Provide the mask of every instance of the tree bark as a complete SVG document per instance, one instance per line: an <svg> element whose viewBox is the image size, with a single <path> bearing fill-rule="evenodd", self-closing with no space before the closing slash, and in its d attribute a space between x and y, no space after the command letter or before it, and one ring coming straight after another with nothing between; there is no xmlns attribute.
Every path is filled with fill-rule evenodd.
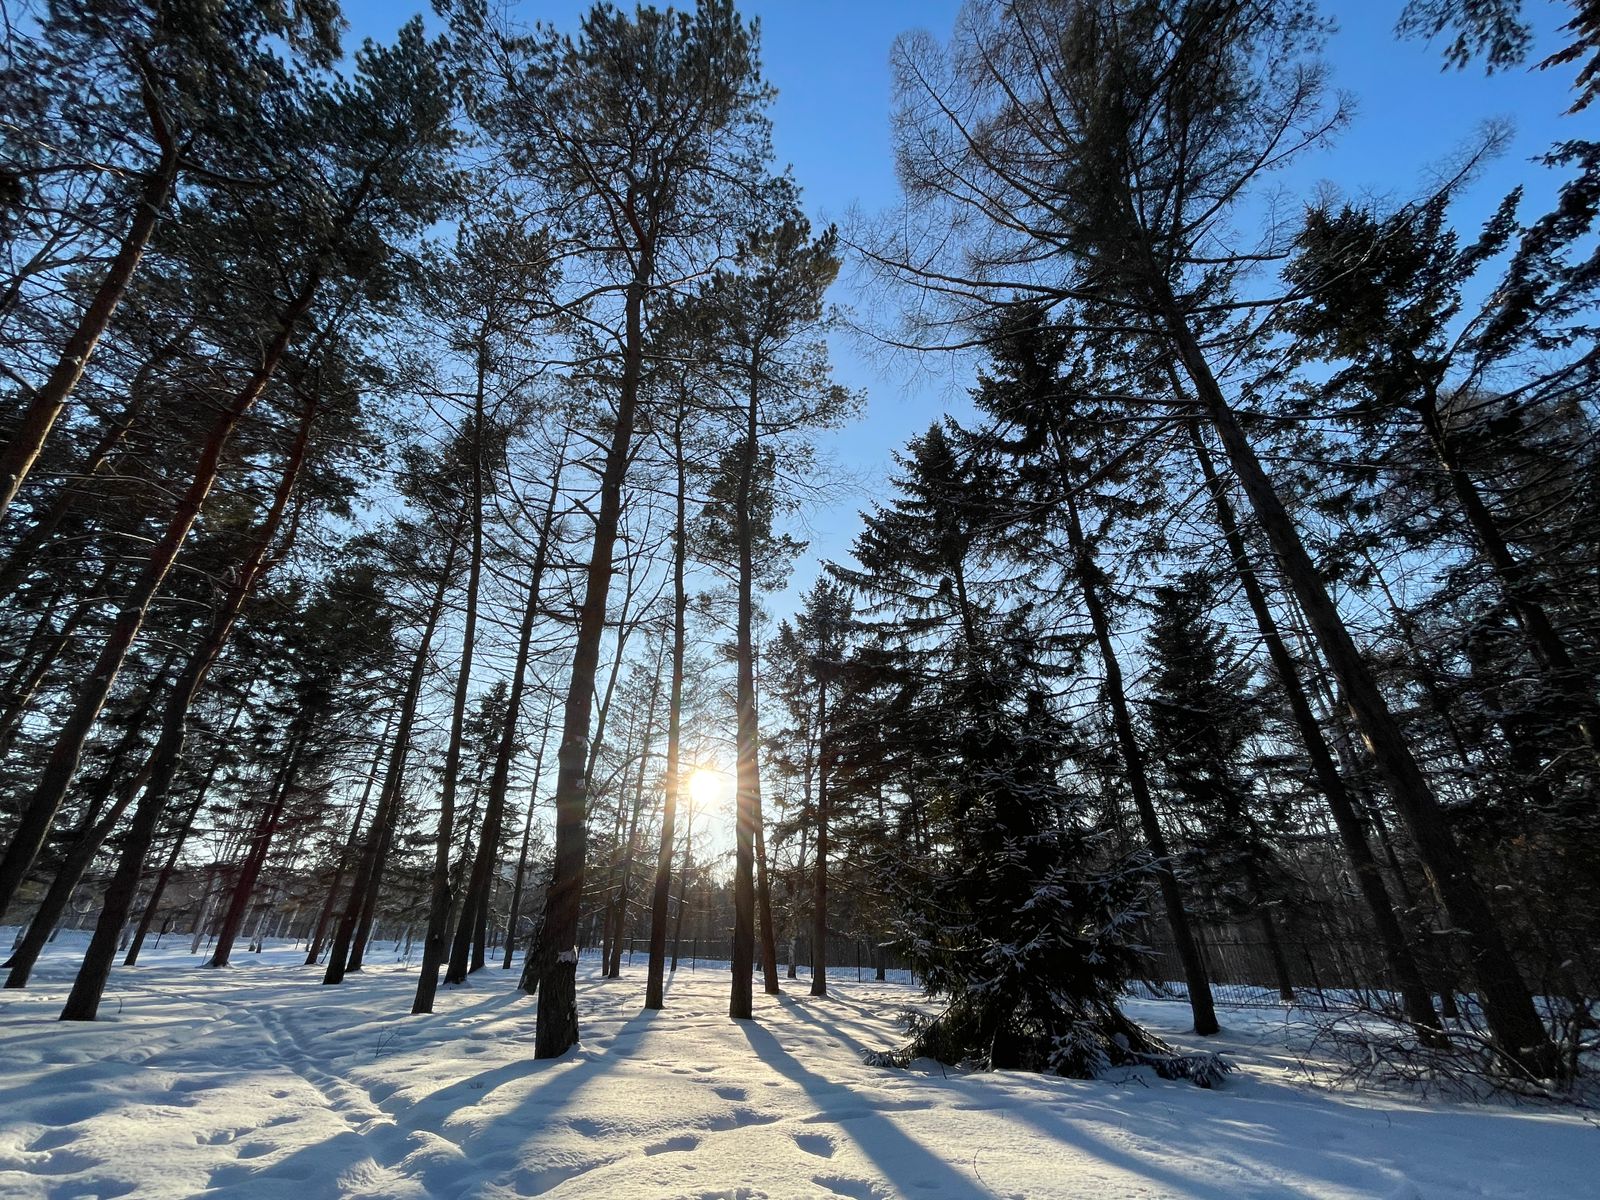
<svg viewBox="0 0 1600 1200"><path fill-rule="evenodd" d="M303 754L311 734L309 721L301 720L292 735L289 749L267 806L258 819L232 891L218 933L212 957L207 965L213 968L228 966L232 948L243 925L261 872L269 855L273 840L281 825L289 794L296 781Z"/></svg>
<svg viewBox="0 0 1600 1200"><path fill-rule="evenodd" d="M33 696L61 655L72 643L79 626L98 604L103 591L115 573L115 560L107 563L87 594L77 601L59 629L55 631L34 658L27 674L6 688L5 711L0 717L0 756L6 753ZM50 619L47 613L40 624ZM26 664L26 657L19 667Z"/></svg>
<svg viewBox="0 0 1600 1200"><path fill-rule="evenodd" d="M483 935L473 930L469 914L475 916L486 911L491 874L498 858L505 802L524 692L533 631L538 618L543 580L559 492L562 463L553 472L547 504L541 522L518 639L516 657L509 688L507 713L498 743L490 783L482 836L469 879L466 902L455 934L445 983L464 983L470 970L484 966L485 949ZM516 894L520 897L520 866ZM524 855L528 835L524 832Z"/></svg>
<svg viewBox="0 0 1600 1200"><path fill-rule="evenodd" d="M1128 707L1123 676L1099 586L1100 571L1080 523L1066 448L1058 429L1052 429L1068 517L1068 534L1074 562L1074 570L1105 671L1104 688L1128 784L1149 851L1175 949L1184 972L1195 1032L1203 1037L1220 1032L1206 968L1192 930L1181 888L1171 866L1171 858L1150 791L1143 750L1139 744Z"/></svg>
<svg viewBox="0 0 1600 1200"><path fill-rule="evenodd" d="M1498 580L1512 612L1550 685L1572 706L1571 715L1591 755L1600 756L1600 710L1597 706L1594 679L1580 670L1538 596L1538 584L1531 570L1511 549L1496 519L1467 471L1438 411L1436 397L1430 387L1420 400L1417 408L1426 432L1471 530Z"/></svg>
<svg viewBox="0 0 1600 1200"><path fill-rule="evenodd" d="M542 726L540 749L535 761L533 778L531 783L512 896L508 913L502 970L511 970L515 951L517 925L520 915L525 882L532 823L545 756L548 746L548 737L553 711L552 707L547 709Z"/></svg>
<svg viewBox="0 0 1600 1200"><path fill-rule="evenodd" d="M753 965L756 916L755 849L760 804L759 739L753 636L754 600L754 533L752 519L758 437L759 357L752 354L743 435L742 457L735 501L735 531L738 561L736 643L736 819L734 897L734 928L729 1016L739 1020L753 1017Z"/></svg>
<svg viewBox="0 0 1600 1200"><path fill-rule="evenodd" d="M625 935L634 855L639 823L645 803L645 786L650 756L650 747L653 741L661 680L661 658L658 653L648 704L633 805L622 855L611 958L605 973L612 978L620 978L623 940Z"/></svg>
<svg viewBox="0 0 1600 1200"><path fill-rule="evenodd" d="M361 957L381 884L384 864L403 793L404 771L420 695L426 675L432 639L443 612L459 544L460 522L449 533L448 550L425 617L424 627L401 702L400 714L379 803L363 847L356 874L329 953L323 985L340 984L347 972L360 969Z"/></svg>
<svg viewBox="0 0 1600 1200"><path fill-rule="evenodd" d="M815 860L813 870L812 980L810 994L816 996L827 996L828 886L828 859L830 844L831 801L829 787L829 756L827 734L827 690L825 681L819 678L817 701L817 784Z"/></svg>
<svg viewBox="0 0 1600 1200"><path fill-rule="evenodd" d="M327 925L329 921L358 842L361 825L371 798L389 741L396 714L391 711L372 760L349 832L340 849L336 864L309 940L305 966L314 966L320 957Z"/></svg>
<svg viewBox="0 0 1600 1200"><path fill-rule="evenodd" d="M757 883L757 903L761 944L764 990L769 995L781 995L781 984L776 958L776 933L772 915L769 868L764 843L764 820L758 797L755 831L755 852Z"/></svg>
<svg viewBox="0 0 1600 1200"><path fill-rule="evenodd" d="M75 836L66 858L58 869L22 937L5 965L11 968L3 987L16 990L26 987L37 958L54 932L62 914L88 867L148 777L151 765L147 762L116 790L116 798L109 809L102 814L97 811L114 788L116 767L109 767L103 784L91 802L90 815ZM112 760L119 763L134 742L145 717L153 706L160 685L157 679Z"/></svg>

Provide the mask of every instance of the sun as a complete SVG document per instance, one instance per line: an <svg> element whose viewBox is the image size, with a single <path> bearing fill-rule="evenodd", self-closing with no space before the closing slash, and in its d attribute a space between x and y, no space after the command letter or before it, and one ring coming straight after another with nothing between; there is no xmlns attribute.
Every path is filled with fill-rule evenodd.
<svg viewBox="0 0 1600 1200"><path fill-rule="evenodd" d="M695 808L705 811L721 807L732 793L732 781L726 772L715 768L697 767L690 773L687 783L689 794Z"/></svg>

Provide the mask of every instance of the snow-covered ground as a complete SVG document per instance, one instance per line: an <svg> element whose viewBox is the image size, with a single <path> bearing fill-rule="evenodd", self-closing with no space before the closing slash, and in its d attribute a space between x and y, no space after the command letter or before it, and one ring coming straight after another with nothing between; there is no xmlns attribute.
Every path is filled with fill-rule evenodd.
<svg viewBox="0 0 1600 1200"><path fill-rule="evenodd" d="M325 988L290 946L235 956L236 967L209 972L174 942L114 975L98 1024L56 1022L83 940L69 933L47 953L28 992L0 992L0 1197L512 1197L870 1197L947 1198L1316 1197L1413 1199L1600 1196L1600 1130L1569 1114L1523 1109L1434 1105L1309 1085L1280 1014L1225 1013L1226 1035L1207 1041L1241 1068L1218 1092L1158 1080L1143 1070L1088 1083L1011 1073L959 1074L925 1062L902 1072L862 1066L862 1050L896 1044L895 1012L918 997L904 985L838 981L830 998L757 995L757 1021L728 1020L724 971L680 969L663 1013L642 1013L643 962L616 981L581 982L583 1046L557 1062L531 1059L534 1006L494 967L463 988L442 988L435 1015L408 1016L414 972L382 961L338 988ZM1135 1016L1182 1043L1183 1006L1138 1001Z"/></svg>

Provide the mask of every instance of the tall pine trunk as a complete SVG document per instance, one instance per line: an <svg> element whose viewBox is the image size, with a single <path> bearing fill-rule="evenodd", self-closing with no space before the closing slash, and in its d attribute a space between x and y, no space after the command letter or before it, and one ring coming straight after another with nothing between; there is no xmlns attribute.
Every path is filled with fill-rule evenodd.
<svg viewBox="0 0 1600 1200"><path fill-rule="evenodd" d="M1216 520L1290 713L1312 769L1313 778L1327 805L1373 922L1386 963L1400 993L1408 1018L1426 1035L1440 1027L1431 996L1411 952L1363 828L1357 808L1322 733L1300 679L1299 670L1280 633L1261 584L1250 559L1223 481L1218 477L1197 421L1188 423L1191 442L1211 498Z"/></svg>
<svg viewBox="0 0 1600 1200"><path fill-rule="evenodd" d="M487 347L480 341L477 354L476 393L473 416L471 506L469 511L471 540L461 659L457 675L443 778L431 884L430 911L412 1014L432 1013L440 969L445 957L445 940L452 903L450 870L455 798L458 785L466 711L475 647L483 546L483 448L484 394L487 365ZM470 911L470 904L463 904L463 912Z"/></svg>
<svg viewBox="0 0 1600 1200"><path fill-rule="evenodd" d="M32 864L71 785L87 741L154 598L163 585L218 476L222 455L234 429L261 396L277 369L300 322L312 305L318 281L314 275L280 316L276 334L265 349L259 365L210 429L197 459L189 485L153 547L129 595L124 600L89 673L73 699L72 706L36 784L23 805L21 817L0 866L0 914L6 909Z"/></svg>
<svg viewBox="0 0 1600 1200"><path fill-rule="evenodd" d="M39 455L53 427L82 376L97 345L128 288L171 195L180 169L182 149L169 135L153 106L150 112L161 148L157 163L145 179L131 223L96 292L68 338L44 384L28 400L20 420L0 456L0 521L4 516Z"/></svg>
<svg viewBox="0 0 1600 1200"><path fill-rule="evenodd" d="M631 454L643 355L643 303L654 266L646 249L627 293L623 360L617 409L603 467L590 559L586 572L571 676L564 710L555 799L555 862L547 895L540 955L535 1055L539 1058L557 1057L579 1041L576 1001L577 937L587 849L589 731L601 642L603 638L625 475Z"/></svg>
<svg viewBox="0 0 1600 1200"><path fill-rule="evenodd" d="M1449 829L1443 811L1400 726L1359 651L1279 496L1218 384L1193 333L1171 303L1166 307L1168 332L1259 523L1336 679L1425 867L1432 876L1452 920L1467 938L1486 1019L1501 1051L1538 1078L1551 1077L1560 1070L1559 1057L1522 978L1496 918Z"/></svg>
<svg viewBox="0 0 1600 1200"><path fill-rule="evenodd" d="M121 847L118 863L103 899L100 916L62 1015L62 1020L94 1020L116 954L118 939L131 911L144 863L154 838L182 757L188 713L202 684L226 644L238 616L270 564L267 556L278 534L302 468L321 399L314 394L306 401L297 433L280 474L279 483L250 550L232 578L207 632L169 695L163 715L159 740L150 760L150 774ZM265 387L268 362L275 368L290 335L286 326L258 372L255 396ZM308 306L311 292L309 287L303 297ZM199 501L187 519L192 523ZM220 455L221 443L215 444L214 453ZM215 459L209 470L215 478Z"/></svg>
<svg viewBox="0 0 1600 1200"><path fill-rule="evenodd" d="M632 871L639 825L645 802L645 788L661 684L661 658L658 653L647 709L645 725L640 752L640 762L632 808L622 854L611 957L605 973L612 978L620 978L623 942L627 923Z"/></svg>
<svg viewBox="0 0 1600 1200"><path fill-rule="evenodd" d="M502 970L510 970L514 960L517 928L520 917L527 870L527 861L534 811L537 801L538 789L548 745L548 738L553 708L548 708L543 719L540 746L535 761L514 881L512 896L508 909Z"/></svg>
<svg viewBox="0 0 1600 1200"><path fill-rule="evenodd" d="M652 898L645 1009L664 1008L665 952L677 808L681 771L681 713L685 666L687 592L685 583L687 467L683 443L685 407L681 402L674 413L673 447L676 478L673 553L673 590L667 735L662 823Z"/></svg>
<svg viewBox="0 0 1600 1200"><path fill-rule="evenodd" d="M825 682L819 678L817 701L817 750L816 839L813 878L812 979L810 994L814 996L827 996L828 888L828 859L830 848L831 802L829 784L829 759L827 735L827 691Z"/></svg>
<svg viewBox="0 0 1600 1200"><path fill-rule="evenodd" d="M739 474L735 499L735 534L737 543L736 702L736 806L734 900L735 912L729 1016L745 1020L753 1016L753 988L752 975L756 927L755 845L760 803L759 734L755 680L754 619L754 532L752 516L759 429L758 410L761 361L754 353L750 361Z"/></svg>
<svg viewBox="0 0 1600 1200"><path fill-rule="evenodd" d="M195 819L206 800L223 761L220 749L212 757L204 778L175 830L168 857L152 888L124 958L124 966L135 965L183 849L192 830ZM228 744L247 707L254 682L242 695L219 739L219 746ZM197 918L196 926L197 932L202 922ZM207 893L208 901L210 881L208 876Z"/></svg>
<svg viewBox="0 0 1600 1200"><path fill-rule="evenodd" d="M212 957L207 965L213 968L222 968L229 964L232 948L245 922L259 877L269 856L274 839L280 828L289 797L297 779L302 757L312 732L310 721L302 715L291 735L289 748L267 805L257 819L219 927Z"/></svg>
<svg viewBox="0 0 1600 1200"><path fill-rule="evenodd" d="M379 803L365 840L345 908L336 929L322 983L327 986L341 983L347 971L359 970L363 949L381 885L386 857L402 801L405 767L420 696L426 676L432 640L443 613L458 550L461 527L459 520L449 533L447 553L425 615L424 626L401 699L400 714Z"/></svg>
<svg viewBox="0 0 1600 1200"><path fill-rule="evenodd" d="M1499 523L1468 472L1438 410L1436 394L1431 386L1417 405L1422 423L1470 529L1502 588L1512 612L1547 680L1571 707L1571 716L1592 756L1600 756L1600 709L1597 705L1594 678L1578 666L1539 598L1539 587L1532 571L1511 549Z"/></svg>
<svg viewBox="0 0 1600 1200"><path fill-rule="evenodd" d="M1100 592L1100 570L1080 524L1068 454L1058 428L1052 430L1068 517L1068 531L1073 567L1105 673L1104 688L1126 778L1147 847L1153 858L1152 864L1171 936L1185 977L1195 1032L1205 1037L1219 1031L1209 979L1190 921L1149 785L1143 748L1139 743L1128 706L1123 676L1108 616Z"/></svg>
<svg viewBox="0 0 1600 1200"><path fill-rule="evenodd" d="M467 893L453 941L445 982L464 983L469 972L484 966L485 951L482 915L486 913L492 873L498 857L505 802L525 687L534 629L539 614L543 580L564 463L558 463L552 477L547 504L541 522L520 628L504 723L497 744L484 820L483 832L467 886ZM517 887L520 896L520 877Z"/></svg>
<svg viewBox="0 0 1600 1200"><path fill-rule="evenodd" d="M373 757L349 831L340 848L333 872L308 941L307 954L303 966L313 966L319 960L326 935L328 923L335 908L338 896L357 848L361 826L381 769L392 732L396 714L391 710Z"/></svg>

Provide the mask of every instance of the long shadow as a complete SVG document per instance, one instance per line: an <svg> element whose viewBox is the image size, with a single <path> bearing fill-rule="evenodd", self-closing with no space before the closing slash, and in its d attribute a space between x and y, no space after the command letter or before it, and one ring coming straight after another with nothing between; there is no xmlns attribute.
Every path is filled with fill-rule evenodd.
<svg viewBox="0 0 1600 1200"><path fill-rule="evenodd" d="M759 1059L768 1067L798 1085L816 1105L819 1117L830 1117L843 1103L849 1106L848 1113L839 1113L839 1130L853 1140L886 1177L898 1185L913 1184L927 1189L944 1200L992 1200L992 1193L956 1171L950 1164L899 1128L886 1115L863 1106L863 1099L843 1085L832 1083L808 1070L784 1049L773 1034L753 1022L739 1022L741 1030Z"/></svg>
<svg viewBox="0 0 1600 1200"><path fill-rule="evenodd" d="M1229 1200L1235 1193L1225 1187L1218 1190L1194 1191L1205 1186L1202 1181L1171 1171L1110 1144L1078 1124L1037 1109L1038 1101L1029 1101L1019 1105L1006 1105L1010 1115L1035 1126L1061 1146L1072 1146L1088 1157L1150 1181L1222 1200ZM864 1046L842 1030L843 1023L836 1018L832 1021L810 1010L797 1000L784 997L787 1009L799 1019L837 1037L843 1038L864 1051ZM830 996L826 1001L860 1009L864 1008L857 1003Z"/></svg>
<svg viewBox="0 0 1600 1200"><path fill-rule="evenodd" d="M857 1022L846 1022L837 1017L829 1019L814 1010L811 1005L817 1003L830 1003L832 998L820 998L808 997L804 999L783 995L778 998L781 1005L797 1019L813 1026L830 1036L841 1039L852 1047L858 1055L865 1055L870 1049L885 1050L892 1048L889 1044L871 1047L846 1030L853 1029L865 1036L877 1038L879 1032Z"/></svg>
<svg viewBox="0 0 1600 1200"><path fill-rule="evenodd" d="M343 1195L337 1180L344 1169L369 1157L382 1168L393 1169L416 1148L410 1136L418 1132L436 1133L447 1114L475 1105L504 1084L544 1076L514 1107L496 1115L491 1123L462 1140L458 1147L465 1157L451 1194L467 1194L515 1165L517 1144L570 1109L576 1096L626 1057L613 1052L589 1053L579 1050L553 1060L524 1059L494 1067L454 1082L419 1099L388 1123L368 1130L346 1129L323 1141L306 1145L272 1164L253 1169L236 1162L220 1164L211 1171L211 1187L220 1187L230 1196L285 1196L292 1183L295 1200L308 1200ZM651 1011L639 1013L622 1025L607 1043L613 1045L640 1032L661 1014Z"/></svg>
<svg viewBox="0 0 1600 1200"><path fill-rule="evenodd" d="M1008 1115L1033 1126L1052 1140L1058 1150L1071 1148L1087 1157L1135 1176L1143 1183L1172 1189L1196 1200L1236 1200L1241 1194L1237 1180L1210 1184L1198 1175L1186 1175L1162 1166L1148 1157L1142 1157L1114 1145L1080 1124L1057 1117L1037 1100L1009 1107ZM1115 1112L1131 1126L1134 1119L1133 1113Z"/></svg>

